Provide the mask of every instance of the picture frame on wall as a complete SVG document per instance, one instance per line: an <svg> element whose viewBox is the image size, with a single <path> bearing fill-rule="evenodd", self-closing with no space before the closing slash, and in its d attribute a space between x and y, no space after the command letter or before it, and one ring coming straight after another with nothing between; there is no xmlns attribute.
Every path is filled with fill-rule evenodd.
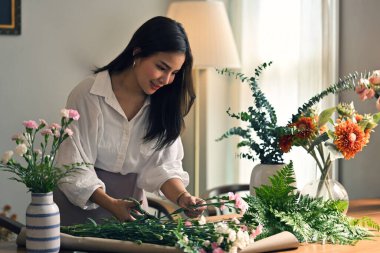
<svg viewBox="0 0 380 253"><path fill-rule="evenodd" d="M20 35L21 33L21 0L0 0L0 34L3 35Z"/></svg>

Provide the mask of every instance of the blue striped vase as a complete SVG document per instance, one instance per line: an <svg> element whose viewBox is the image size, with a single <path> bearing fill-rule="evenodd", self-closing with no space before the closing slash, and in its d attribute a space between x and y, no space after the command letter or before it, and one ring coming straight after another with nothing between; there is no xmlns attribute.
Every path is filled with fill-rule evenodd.
<svg viewBox="0 0 380 253"><path fill-rule="evenodd" d="M60 246L60 215L58 206L53 202L53 191L48 193L32 193L31 202L27 208L26 213L26 246L27 252L36 253L48 253L59 252Z"/></svg>

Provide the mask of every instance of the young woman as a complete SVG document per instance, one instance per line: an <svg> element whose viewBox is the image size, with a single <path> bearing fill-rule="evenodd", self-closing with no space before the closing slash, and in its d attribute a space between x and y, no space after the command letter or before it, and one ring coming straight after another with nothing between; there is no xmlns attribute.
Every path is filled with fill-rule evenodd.
<svg viewBox="0 0 380 253"><path fill-rule="evenodd" d="M58 161L61 165L76 162L85 162L91 165L80 167L76 172L61 180L58 191L54 195L61 212L61 225L67 225L86 222L87 218L98 220L112 215L121 220L135 220L131 212L135 206L131 201L125 200L126 197L132 197L146 204L145 191L162 194L178 205L187 209L186 214L190 217L195 217L201 214L205 208L190 208L193 205L204 201L191 195L185 188L189 182L188 175L182 168L183 149L180 136L184 126L183 118L189 111L195 98L191 74L193 60L187 36L182 26L174 20L164 17L154 17L143 24L135 33L124 51L106 66L96 69L94 75L82 81L70 94L67 103L67 108L78 110L81 116L78 122L73 123L74 137L64 142L59 150Z"/></svg>

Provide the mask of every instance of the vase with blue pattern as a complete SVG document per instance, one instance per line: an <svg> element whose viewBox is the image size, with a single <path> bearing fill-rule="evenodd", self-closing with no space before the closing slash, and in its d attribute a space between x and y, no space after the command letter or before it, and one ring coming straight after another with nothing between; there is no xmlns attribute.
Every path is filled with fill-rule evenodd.
<svg viewBox="0 0 380 253"><path fill-rule="evenodd" d="M60 215L58 206L53 202L53 192L47 193L31 193L31 202L28 206L26 212L26 248L28 253L44 252L49 253L59 252L60 248Z"/></svg>

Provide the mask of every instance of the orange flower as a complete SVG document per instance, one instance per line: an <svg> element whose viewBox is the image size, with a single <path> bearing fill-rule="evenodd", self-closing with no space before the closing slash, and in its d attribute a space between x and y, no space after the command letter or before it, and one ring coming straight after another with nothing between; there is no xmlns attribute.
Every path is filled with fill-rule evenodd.
<svg viewBox="0 0 380 253"><path fill-rule="evenodd" d="M291 135L284 135L280 137L279 142L279 146L282 151L282 152L286 153L289 152L292 146L293 136Z"/></svg>
<svg viewBox="0 0 380 253"><path fill-rule="evenodd" d="M298 131L296 135L298 138L303 139L307 139L315 132L316 128L312 118L310 117L300 117L297 122L294 123Z"/></svg>
<svg viewBox="0 0 380 253"><path fill-rule="evenodd" d="M363 119L363 115L357 114L355 114L355 118L357 122L359 122Z"/></svg>
<svg viewBox="0 0 380 253"><path fill-rule="evenodd" d="M342 122L335 127L335 133L336 139L335 137L334 143L339 150L341 151L345 159L347 160L354 157L357 152L361 151L368 141L366 135L362 129L358 125L349 120Z"/></svg>

